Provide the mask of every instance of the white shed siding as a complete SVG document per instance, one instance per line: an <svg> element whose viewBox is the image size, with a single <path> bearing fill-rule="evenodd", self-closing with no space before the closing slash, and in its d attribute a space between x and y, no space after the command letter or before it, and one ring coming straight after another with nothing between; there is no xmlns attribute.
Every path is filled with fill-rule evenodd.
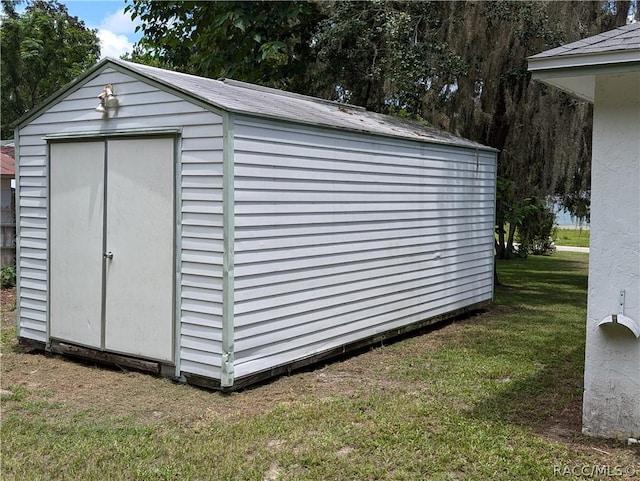
<svg viewBox="0 0 640 481"><path fill-rule="evenodd" d="M179 339L181 370L218 378L220 369L222 248L222 145L223 129L221 116L113 68L107 68L28 123L20 132L18 184L20 188L19 209L19 297L20 337L46 342L47 304L47 145L43 137L52 134L78 134L90 132L181 128L180 151L179 192L182 223L179 250L181 285ZM97 95L106 83L113 83L121 108L106 121L95 109L98 102Z"/></svg>
<svg viewBox="0 0 640 481"><path fill-rule="evenodd" d="M492 298L495 160L495 153L308 127L237 117L235 124L234 164L235 186L235 376L240 377Z"/></svg>

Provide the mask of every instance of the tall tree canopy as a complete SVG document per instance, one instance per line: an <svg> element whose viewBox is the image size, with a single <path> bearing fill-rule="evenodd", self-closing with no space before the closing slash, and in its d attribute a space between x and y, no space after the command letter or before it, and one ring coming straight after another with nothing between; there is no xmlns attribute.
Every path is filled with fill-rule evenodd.
<svg viewBox="0 0 640 481"><path fill-rule="evenodd" d="M591 145L591 106L532 80L527 70L527 56L625 24L631 11L638 18L637 0L580 2L535 1L449 2L428 1L246 2L200 3L196 2L153 2L146 0L129 0L132 14L142 18L143 46L157 60L170 67L212 77L226 76L360 105L374 111L414 117L499 150L498 224L511 224L511 233L523 216L525 200L555 195L572 213L588 217Z"/></svg>
<svg viewBox="0 0 640 481"><path fill-rule="evenodd" d="M1 1L4 12L0 34L0 67L2 71L1 84L2 138L13 138L13 124L19 117L79 75L97 61L100 55L99 40L95 30L88 29L83 22L76 17L69 15L67 8L57 1L34 0L28 2L23 13L17 13L15 6L22 2L8 1Z"/></svg>
<svg viewBox="0 0 640 481"><path fill-rule="evenodd" d="M320 3L297 1L275 2L253 2L241 1L233 2L171 1L160 2L140 0L133 0L126 8L134 18L139 18L144 36L132 58L149 58L148 52L152 51L154 60L161 65L197 75L213 78L228 77L290 90L303 91L310 74L309 67L314 58L312 39L318 21L322 16Z"/></svg>

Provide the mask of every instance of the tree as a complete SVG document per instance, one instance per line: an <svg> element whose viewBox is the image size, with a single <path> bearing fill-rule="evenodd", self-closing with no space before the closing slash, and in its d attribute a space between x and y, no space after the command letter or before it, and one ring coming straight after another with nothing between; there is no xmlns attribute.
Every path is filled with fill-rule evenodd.
<svg viewBox="0 0 640 481"><path fill-rule="evenodd" d="M145 0L131 0L126 9L135 18L140 18L144 37L140 43L138 53L144 55L152 52L155 59L165 67L211 78L226 77L296 91L303 91L310 76L310 65L314 63L312 49L312 36L316 24L322 17L319 3L313 2L295 1L279 2L257 1L202 2L196 1L176 1L160 2Z"/></svg>
<svg viewBox="0 0 640 481"><path fill-rule="evenodd" d="M22 115L79 75L98 60L100 52L99 41L95 30L88 29L77 17L70 16L65 6L55 0L51 1L37 0L28 2L24 13L18 14L15 7L18 2L2 1L4 13L0 35L0 44L2 77L1 82L2 138L13 138L13 123Z"/></svg>
<svg viewBox="0 0 640 481"><path fill-rule="evenodd" d="M630 11L638 15L637 0L585 2L528 1L467 2L412 1L262 2L150 2L146 0L132 0L131 11L143 20L144 46L171 67L206 76L226 76L360 105L374 111L409 116L499 150L498 174L506 189L499 189L497 214L501 256L512 251L516 228L529 199L544 199L554 196L575 215L588 218L591 146L591 106L532 80L527 68L527 56L625 24Z"/></svg>
<svg viewBox="0 0 640 481"><path fill-rule="evenodd" d="M497 251L501 257L511 252L519 212L526 199L554 196L576 216L588 217L588 192L590 184L591 130L591 106L532 80L527 68L527 56L624 24L631 6L631 2L384 2L369 2L340 2L331 10L317 33L317 49L339 92L350 101L378 111L414 116L435 126L499 149L498 174L510 188L497 191L499 195L510 194L498 201L498 232L502 243Z"/></svg>

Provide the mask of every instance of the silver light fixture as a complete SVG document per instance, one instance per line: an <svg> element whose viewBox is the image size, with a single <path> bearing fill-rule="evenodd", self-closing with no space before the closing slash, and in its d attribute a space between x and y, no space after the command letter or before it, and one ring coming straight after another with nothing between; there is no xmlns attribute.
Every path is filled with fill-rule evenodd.
<svg viewBox="0 0 640 481"><path fill-rule="evenodd" d="M102 91L98 96L100 102L95 110L103 113L107 113L108 109L116 109L119 105L118 99L115 94L114 89L112 84L106 84Z"/></svg>

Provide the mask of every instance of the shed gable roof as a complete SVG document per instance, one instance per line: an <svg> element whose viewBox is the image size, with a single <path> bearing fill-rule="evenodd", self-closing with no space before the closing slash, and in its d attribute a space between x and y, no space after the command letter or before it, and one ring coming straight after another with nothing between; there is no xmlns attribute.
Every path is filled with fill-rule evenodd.
<svg viewBox="0 0 640 481"><path fill-rule="evenodd" d="M158 68L126 61L107 58L101 61L82 76L64 88L20 120L19 124L23 125L88 78L93 78L107 68L111 67L142 79L148 79L171 91L181 92L182 96L224 111L351 131L364 132L383 136L405 138L418 141L495 151L494 149L414 121L371 112L363 108L227 79L216 80Z"/></svg>

